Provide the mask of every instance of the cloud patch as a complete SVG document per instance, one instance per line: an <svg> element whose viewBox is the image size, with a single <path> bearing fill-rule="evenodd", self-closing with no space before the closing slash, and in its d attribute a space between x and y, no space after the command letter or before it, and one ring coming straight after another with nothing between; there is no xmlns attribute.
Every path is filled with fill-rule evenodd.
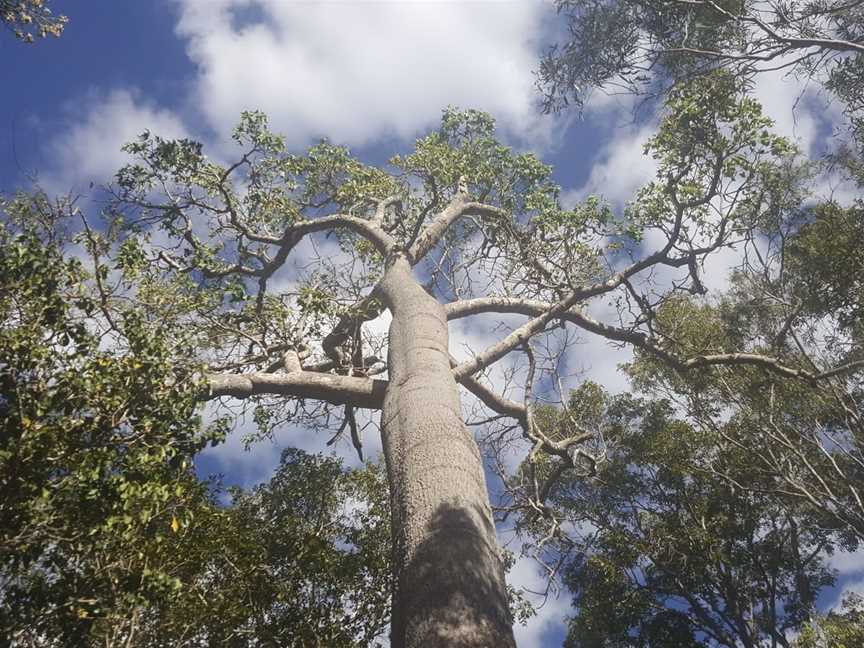
<svg viewBox="0 0 864 648"><path fill-rule="evenodd" d="M180 17L176 32L187 41L187 53L199 70L193 103L224 138L242 110L261 109L270 115L276 131L284 132L292 144L305 144L323 135L341 143L360 146L385 137L409 138L438 121L441 109L448 105L483 109L497 116L504 127L519 136L532 137L542 129L536 109L537 102L532 73L542 41L544 19L555 15L549 5L537 2L459 2L297 3L274 0L179 0Z"/></svg>
<svg viewBox="0 0 864 648"><path fill-rule="evenodd" d="M587 180L580 188L564 192L563 200L567 206L574 204L592 195L601 196L617 209L621 209L627 202L633 199L640 188L655 177L657 169L656 161L644 152L645 144L655 131L656 121L637 127L623 127L614 132L598 155Z"/></svg>
<svg viewBox="0 0 864 648"><path fill-rule="evenodd" d="M58 194L86 192L91 182L100 186L110 181L118 169L130 160L121 148L124 144L133 140L146 129L168 139L186 137L187 130L178 116L170 110L158 106L143 97L134 89L117 89L107 93L91 92L75 103L74 115L86 114L84 120L74 123L67 131L47 144L46 157L50 162L43 179L43 185L48 192ZM73 108L71 104L67 109L72 114Z"/></svg>

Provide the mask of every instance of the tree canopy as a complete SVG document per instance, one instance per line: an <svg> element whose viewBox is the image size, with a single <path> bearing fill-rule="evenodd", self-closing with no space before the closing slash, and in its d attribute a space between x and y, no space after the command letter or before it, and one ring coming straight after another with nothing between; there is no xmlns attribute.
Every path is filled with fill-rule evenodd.
<svg viewBox="0 0 864 648"><path fill-rule="evenodd" d="M854 609L819 617L815 595L835 578L823 559L834 552L856 550L862 539L860 486L862 474L861 374L827 375L821 380L789 380L784 372L720 366L684 372L655 352L637 347L634 360L627 368L633 388L650 399L608 395L587 386L572 393L566 408L538 411L537 424L556 438L591 425L604 441L587 476L570 473L564 480L557 465L525 466L510 486L509 508L528 508L534 483L544 483L545 506L525 518L524 530L551 573L562 573L575 605L568 642L574 646L684 646L795 645L791 637L803 628L802 645L834 645L828 637L856 636L861 626ZM860 282L855 270L861 264L861 200L843 206L833 201L814 201L807 188L815 165L800 161L776 168L771 180L776 192L759 220L760 237L749 242L725 290L712 296L678 294L650 312L638 304L657 339L670 340L690 354L707 358L736 348L758 349L791 365L815 367L824 362L857 366L861 358Z"/></svg>
<svg viewBox="0 0 864 648"><path fill-rule="evenodd" d="M839 0L812 0L788 2L753 0L626 0L611 2L592 0L556 0L566 30L559 43L550 48L542 60L537 77L547 111L573 104L580 108L593 90L641 95L664 91L677 82L725 69L740 78L778 69L820 82L844 103L856 141L863 142L861 97L864 93L864 2Z"/></svg>
<svg viewBox="0 0 864 648"><path fill-rule="evenodd" d="M345 472L336 461L289 450L271 481L249 492L231 491L231 507L219 505L220 486L197 479L192 466L198 450L225 437L224 420L204 429L199 412L201 370L190 347L169 345L164 329L115 291L104 255L105 237L88 228L78 234L85 260L70 254L70 232L81 220L70 205L50 202L44 195L20 196L3 204L0 286L3 325L0 329L0 431L0 633L15 645L248 645L249 637L291 645L310 645L311 637L325 645L367 645L384 630L389 602L389 518L380 470Z"/></svg>
<svg viewBox="0 0 864 648"><path fill-rule="evenodd" d="M530 532L544 540L547 554L554 553L564 581L573 594L576 613L571 621L567 646L726 646L790 645L788 636L809 621L819 591L834 581L824 557L845 544L806 502L777 498L775 489L783 477L756 470L748 448L729 442L723 431L701 428L677 417L668 400L646 401L627 395L610 397L595 387L575 393L568 408L591 413L602 430L609 451L596 479L587 480L575 475L560 480L550 494L547 518L535 518ZM542 412L547 425L568 425L567 416L556 410ZM571 528L576 532L557 532L549 523L554 519L558 529Z"/></svg>

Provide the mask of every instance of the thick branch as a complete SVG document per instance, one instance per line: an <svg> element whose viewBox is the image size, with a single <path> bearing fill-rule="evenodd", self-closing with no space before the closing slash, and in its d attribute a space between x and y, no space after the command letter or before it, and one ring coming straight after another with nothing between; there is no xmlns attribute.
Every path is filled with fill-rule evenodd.
<svg viewBox="0 0 864 648"><path fill-rule="evenodd" d="M376 250L385 257L396 244L391 236L378 227L363 219L348 215L339 214L299 222L286 229L279 242L280 247L274 258L255 274L265 280L281 267L291 250L308 234L342 228L350 230L362 236L375 246Z"/></svg>
<svg viewBox="0 0 864 648"><path fill-rule="evenodd" d="M506 398L487 387L470 375L456 377L458 382L481 401L487 407L498 414L511 417L518 420L521 423L525 423L527 411L524 405ZM451 356L450 361L452 368L458 367L458 362Z"/></svg>
<svg viewBox="0 0 864 648"><path fill-rule="evenodd" d="M344 214L337 214L300 222L293 225L283 234L283 241L295 241L308 234L328 230L344 228L352 231L362 236L375 246L376 250L383 256L387 256L395 245L394 239L381 228L367 220Z"/></svg>
<svg viewBox="0 0 864 648"><path fill-rule="evenodd" d="M247 266L237 262L227 267L216 269L185 266L164 251L159 252L159 257L175 271L184 272L200 270L206 278L222 278L235 273L258 278L263 285L282 266L290 253L305 236L314 233L339 229L347 229L361 235L371 243L382 256L387 256L395 246L395 240L379 226L367 220L344 214L334 214L329 216L296 222L286 229L279 238L259 236L251 236L239 222L232 221L232 225L243 235L252 240L274 245L278 248L273 258L266 261L256 256L262 265L256 268ZM187 229L183 237L193 248L200 249L201 245L193 235L191 229Z"/></svg>
<svg viewBox="0 0 864 648"><path fill-rule="evenodd" d="M288 373L275 374L265 373L235 374L216 374L209 376L209 390L201 400L209 400L224 396L239 398L247 398L254 395L278 395L299 398L308 398L325 401L332 404L344 404L367 409L378 409L382 407L387 381L358 377L341 376L303 371Z"/></svg>
<svg viewBox="0 0 864 648"><path fill-rule="evenodd" d="M523 345L534 336L544 330L547 324L554 319L562 312L570 308L576 300L571 296L539 314L498 342L477 355L472 359L462 363L452 370L458 382L466 376L471 376L483 369L493 364L516 348Z"/></svg>
<svg viewBox="0 0 864 648"><path fill-rule="evenodd" d="M468 201L464 194L458 194L443 211L439 213L425 229L408 251L409 257L414 265L433 249L452 225L462 217L471 214L483 216L504 217L508 215L506 211L500 208L482 203Z"/></svg>

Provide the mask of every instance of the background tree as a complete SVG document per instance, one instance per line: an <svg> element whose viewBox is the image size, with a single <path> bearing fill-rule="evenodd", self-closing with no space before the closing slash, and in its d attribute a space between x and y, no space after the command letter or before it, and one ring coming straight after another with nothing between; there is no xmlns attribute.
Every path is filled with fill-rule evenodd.
<svg viewBox="0 0 864 648"><path fill-rule="evenodd" d="M173 550L183 558L176 575L183 585L170 597L136 615L135 646L244 646L254 643L284 646L372 646L388 625L391 584L387 492L382 473L374 468L346 472L337 459L317 457L289 448L270 482L246 492L234 489L229 508L211 506L197 514L193 524L181 529Z"/></svg>
<svg viewBox="0 0 864 648"><path fill-rule="evenodd" d="M638 385L651 392L675 399L688 414L693 425L718 435L751 457L752 470L766 477L773 486L761 486L783 501L805 503L821 516L821 524L857 541L864 539L864 518L859 489L864 463L861 378L855 374L835 375L817 383L791 382L749 372L716 372L684 381L644 355L632 369ZM851 275L861 264L861 203L845 208L827 203L801 209L751 252L734 278L729 293L712 305L697 305L688 300L673 305L657 319L657 326L686 344L707 350L736 346L747 340L778 356L813 366L820 361L861 362L861 280Z"/></svg>
<svg viewBox="0 0 864 648"><path fill-rule="evenodd" d="M595 479L571 478L559 480L549 496L547 516L533 517L533 533L546 540L544 549L558 560L565 585L572 591L577 612L571 622L566 646L694 647L699 646L789 646L788 634L801 628L810 616L820 589L834 581L821 556L833 550L834 536L807 507L782 507L772 495L770 479L753 467L749 453L677 418L667 401L648 402L628 395L614 397L582 388L568 403L576 412L545 411L541 414L547 429L569 426L569 417L592 410L609 448L606 460ZM714 471L724 471L730 479L718 479ZM581 532L562 533L567 528Z"/></svg>
<svg viewBox="0 0 864 648"><path fill-rule="evenodd" d="M549 111L572 103L580 107L593 89L647 96L675 92L676 85L724 69L744 82L763 72L779 69L819 81L842 102L851 127L852 148L840 143L829 159L830 165L861 186L862 106L862 3L858 2L586 2L567 0L557 3L569 30L562 43L545 57L538 79ZM782 360L788 366L815 366L861 361L860 281L849 273L861 265L861 200L844 205L806 195L807 175L817 172L816 166L795 164L775 173L773 194L761 237L745 247L745 258L726 295L709 301L693 296L669 301L646 316L657 336L686 346L691 354L712 355L746 347ZM802 511L833 534L832 542L851 550L861 540L861 383L855 374L825 376L819 381L788 381L781 374L721 369L683 373L651 352L637 351L637 361L631 370L637 389L674 400L688 425L715 439L715 453L737 447L748 459L756 484L715 463L690 468L713 473L713 478L753 497L770 497L778 510Z"/></svg>
<svg viewBox="0 0 864 648"><path fill-rule="evenodd" d="M836 613L820 620L814 608L816 592L832 579L819 560L820 553L857 548L863 536L860 488L862 475L861 380L859 373L825 375L821 380L789 380L781 370L768 373L744 367L717 366L683 373L653 351L636 349L636 360L629 368L635 389L664 400L609 399L587 385L572 394L567 409L537 412L537 425L556 438L569 436L575 427L603 430L606 463L591 465L581 479L562 479L556 464L526 465L511 485L510 509L533 510L523 527L553 574L562 571L579 607L569 635L572 645L765 645L790 645L789 632L807 629L807 641L826 641L820 623L855 634L857 616ZM762 213L762 235L743 245L744 254L726 292L709 299L695 295L676 295L652 312L651 327L657 339L671 340L690 355L709 357L742 348L758 349L790 366L861 363L861 293L856 269L861 265L861 204L809 203L806 191L807 168L794 165L777 170L772 208ZM532 481L547 484L542 508L531 501ZM611 609L602 603L611 599L625 602Z"/></svg>
<svg viewBox="0 0 864 648"><path fill-rule="evenodd" d="M567 29L562 43L551 48L540 64L538 79L547 110L557 109L572 103L580 108L593 89L639 95L668 89L669 85L723 68L744 79L763 71L783 69L821 82L844 102L858 141L862 141L861 101L864 91L864 2L841 0L809 0L793 2L771 2L759 0L625 0L610 2L591 0L560 0L556 2Z"/></svg>
<svg viewBox="0 0 864 648"><path fill-rule="evenodd" d="M2 535L3 629L22 639L53 635L73 644L83 640L101 609L102 600L119 599L129 580L137 579L135 590L145 597L172 585L159 557L173 521L181 519L195 497L190 459L211 438L201 432L196 410L196 387L192 377L194 365L188 353L170 353L158 334L132 312L111 315L122 335L123 353L102 350L99 335L89 328L89 316L103 305L80 287L86 276L80 262L60 255L63 221L43 196L5 203L2 235L2 314L0 376L2 383L2 469L0 473Z"/></svg>
<svg viewBox="0 0 864 648"><path fill-rule="evenodd" d="M845 597L840 611L833 611L817 619L796 638L793 644L794 648L844 648L859 645L864 641L864 615L862 615L862 601L860 596L852 594Z"/></svg>
<svg viewBox="0 0 864 648"><path fill-rule="evenodd" d="M137 160L119 173L114 209L123 212L131 234L117 252L131 289L165 296L138 301L153 321L171 320L207 366L208 399L231 396L253 404L265 431L286 420L323 427L341 420L336 436L348 433L359 450L364 419L356 409L379 409L392 511L396 587L393 600L392 643L396 646L513 645L511 624L479 449L464 423L457 383L472 392L499 420L515 419L493 434L502 443L515 435L530 444L529 462L552 461L553 477L592 464L592 430L578 429L564 439L549 438L532 415L535 383L557 371L558 331L569 325L610 340L631 344L683 374L701 367L748 365L790 380L818 381L859 371L861 362L816 365L786 364L751 343L716 353L698 352L656 329L656 314L680 295L704 292L699 266L714 252L750 239L787 186L777 181L793 150L769 131L770 123L730 76L720 73L673 92L664 124L647 148L658 159L659 178L644 188L625 214L615 215L597 199L563 210L548 168L531 155L514 153L495 140L492 120L481 113L445 111L441 129L419 140L414 151L379 169L365 166L326 141L302 155L291 155L259 114L246 114L234 136L244 153L231 165L214 164L191 140L167 141L147 133L126 149ZM483 315L527 315L527 321L460 364L448 354L447 320ZM515 400L493 390L482 374L511 352L521 352L523 381ZM307 239L314 246L337 240L343 255L329 251L293 277L286 260ZM586 311L593 298L619 304L618 321L596 321ZM375 337L366 325L386 309L393 316L386 342ZM536 481L529 491L526 505L542 509L551 483ZM658 284L661 272L674 277Z"/></svg>
<svg viewBox="0 0 864 648"><path fill-rule="evenodd" d="M69 238L81 219L69 203L52 203L39 193L3 202L0 230L0 486L0 638L19 646L112 645L137 646L248 645L249 637L276 638L285 645L310 645L310 636L334 646L369 645L386 624L390 573L386 538L389 531L383 481L375 470L345 473L334 460L322 460L296 452L287 453L273 481L251 492L235 492L230 509L216 504L217 491L194 475L191 460L206 443L218 441L226 431L221 421L203 432L199 411L200 369L186 345L168 346L166 341L180 342L177 330L169 334L170 321L152 322L118 292L105 256L107 237L85 227L76 246ZM156 297L142 285L138 298Z"/></svg>

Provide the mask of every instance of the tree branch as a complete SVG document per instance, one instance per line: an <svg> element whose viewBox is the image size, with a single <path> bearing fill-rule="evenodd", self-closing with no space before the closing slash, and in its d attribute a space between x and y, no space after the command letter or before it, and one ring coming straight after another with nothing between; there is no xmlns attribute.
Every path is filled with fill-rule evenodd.
<svg viewBox="0 0 864 648"><path fill-rule="evenodd" d="M444 306L448 321L480 313L516 313L526 315L534 318L498 343L454 370L459 380L465 372L472 374L481 368L488 366L517 346L522 339L527 339L541 330L540 321L545 319L544 323L556 319L572 323L583 329L611 340L629 343L668 363L681 372L698 367L717 365L746 365L759 366L780 375L800 380L817 381L840 375L854 372L864 367L864 360L852 362L823 371L809 371L784 365L779 359L764 355L747 353L724 353L701 355L683 359L659 346L643 333L605 324L573 309L560 309L561 303L554 304L528 299L496 297L488 297L450 303Z"/></svg>
<svg viewBox="0 0 864 648"><path fill-rule="evenodd" d="M496 393L471 376L466 374L465 376L457 377L457 381L476 397L491 410L499 414L517 419L520 423L525 424L527 411L524 405L506 398ZM459 363L451 355L450 359L451 367L456 368Z"/></svg>
<svg viewBox="0 0 864 648"><path fill-rule="evenodd" d="M423 231L408 251L408 255L413 265L428 254L440 240L451 226L463 216L471 214L486 216L506 217L508 213L503 209L482 203L467 201L465 194L458 194L435 218Z"/></svg>
<svg viewBox="0 0 864 648"><path fill-rule="evenodd" d="M215 374L208 377L209 390L202 396L202 400L211 400L225 395L241 399L256 395L279 395L298 398L312 398L335 404L344 404L367 409L378 409L382 407L387 381L358 377L341 376L303 371L277 374L261 373L239 374Z"/></svg>

